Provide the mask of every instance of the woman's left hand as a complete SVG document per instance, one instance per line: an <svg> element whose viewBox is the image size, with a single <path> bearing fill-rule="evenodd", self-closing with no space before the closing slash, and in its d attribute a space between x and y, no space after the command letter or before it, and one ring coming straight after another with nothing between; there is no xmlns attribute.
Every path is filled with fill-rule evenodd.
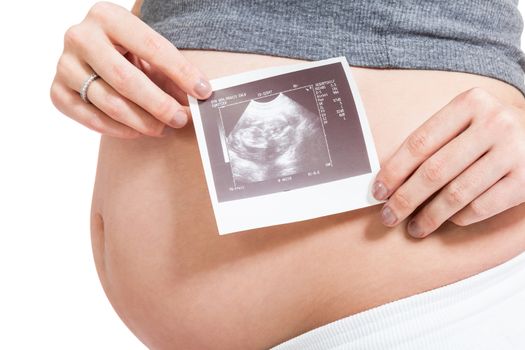
<svg viewBox="0 0 525 350"><path fill-rule="evenodd" d="M459 95L412 133L385 163L377 175L373 188L374 197L380 200L388 199L381 212L382 222L388 226L395 226L421 206L407 225L408 233L414 237L423 238L434 231L447 219L462 227L485 219L525 202L525 111L513 106L506 105L481 88L474 88Z"/></svg>

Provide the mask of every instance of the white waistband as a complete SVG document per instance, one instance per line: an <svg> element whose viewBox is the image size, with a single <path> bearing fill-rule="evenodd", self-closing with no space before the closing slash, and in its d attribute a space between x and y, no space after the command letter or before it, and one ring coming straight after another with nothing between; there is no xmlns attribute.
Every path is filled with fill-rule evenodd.
<svg viewBox="0 0 525 350"><path fill-rule="evenodd" d="M491 349L506 350L525 349L525 252L502 264L458 282L380 306L325 325L278 345L274 350L350 349L383 350L390 349L440 349L477 349Z"/></svg>

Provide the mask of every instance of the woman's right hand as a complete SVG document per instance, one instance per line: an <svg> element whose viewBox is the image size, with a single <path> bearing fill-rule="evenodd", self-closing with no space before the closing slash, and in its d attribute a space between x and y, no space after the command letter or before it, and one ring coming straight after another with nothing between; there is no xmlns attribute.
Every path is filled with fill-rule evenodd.
<svg viewBox="0 0 525 350"><path fill-rule="evenodd" d="M169 128L165 126L176 128L184 127L190 116L186 93L202 100L210 96L211 90L210 84L201 72L195 67L167 40L126 9L111 3L101 2L94 5L82 22L69 28L65 35L63 53L59 60L55 77L51 87L51 98L55 106L63 113L91 129L110 136L125 138L132 138L142 135L161 137ZM89 86L87 97L91 103L85 103L81 98L79 92L84 82L95 71L100 77Z"/></svg>

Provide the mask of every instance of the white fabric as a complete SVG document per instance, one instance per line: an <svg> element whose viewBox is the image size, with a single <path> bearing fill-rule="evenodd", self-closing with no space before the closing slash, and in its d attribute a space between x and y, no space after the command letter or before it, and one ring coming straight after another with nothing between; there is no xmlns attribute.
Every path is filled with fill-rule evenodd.
<svg viewBox="0 0 525 350"><path fill-rule="evenodd" d="M272 349L277 350L299 349L304 350L322 349L411 350L444 350L448 349L473 350L516 350L525 349L525 252L496 267L471 277L449 285L374 308L325 325L283 343Z"/></svg>

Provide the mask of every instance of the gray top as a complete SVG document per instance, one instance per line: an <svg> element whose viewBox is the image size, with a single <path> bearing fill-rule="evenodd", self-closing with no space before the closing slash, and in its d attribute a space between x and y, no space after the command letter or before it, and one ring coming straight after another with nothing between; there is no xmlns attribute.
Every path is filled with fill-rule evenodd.
<svg viewBox="0 0 525 350"><path fill-rule="evenodd" d="M425 69L467 72L492 77L510 83L525 93L524 77L525 63L524 55L520 48L520 39L523 28L523 21L517 7L518 0L471 0L467 1L433 0L251 0L143 0L142 19L179 48L200 49L254 53L313 60L345 55L351 65L367 67Z"/></svg>

